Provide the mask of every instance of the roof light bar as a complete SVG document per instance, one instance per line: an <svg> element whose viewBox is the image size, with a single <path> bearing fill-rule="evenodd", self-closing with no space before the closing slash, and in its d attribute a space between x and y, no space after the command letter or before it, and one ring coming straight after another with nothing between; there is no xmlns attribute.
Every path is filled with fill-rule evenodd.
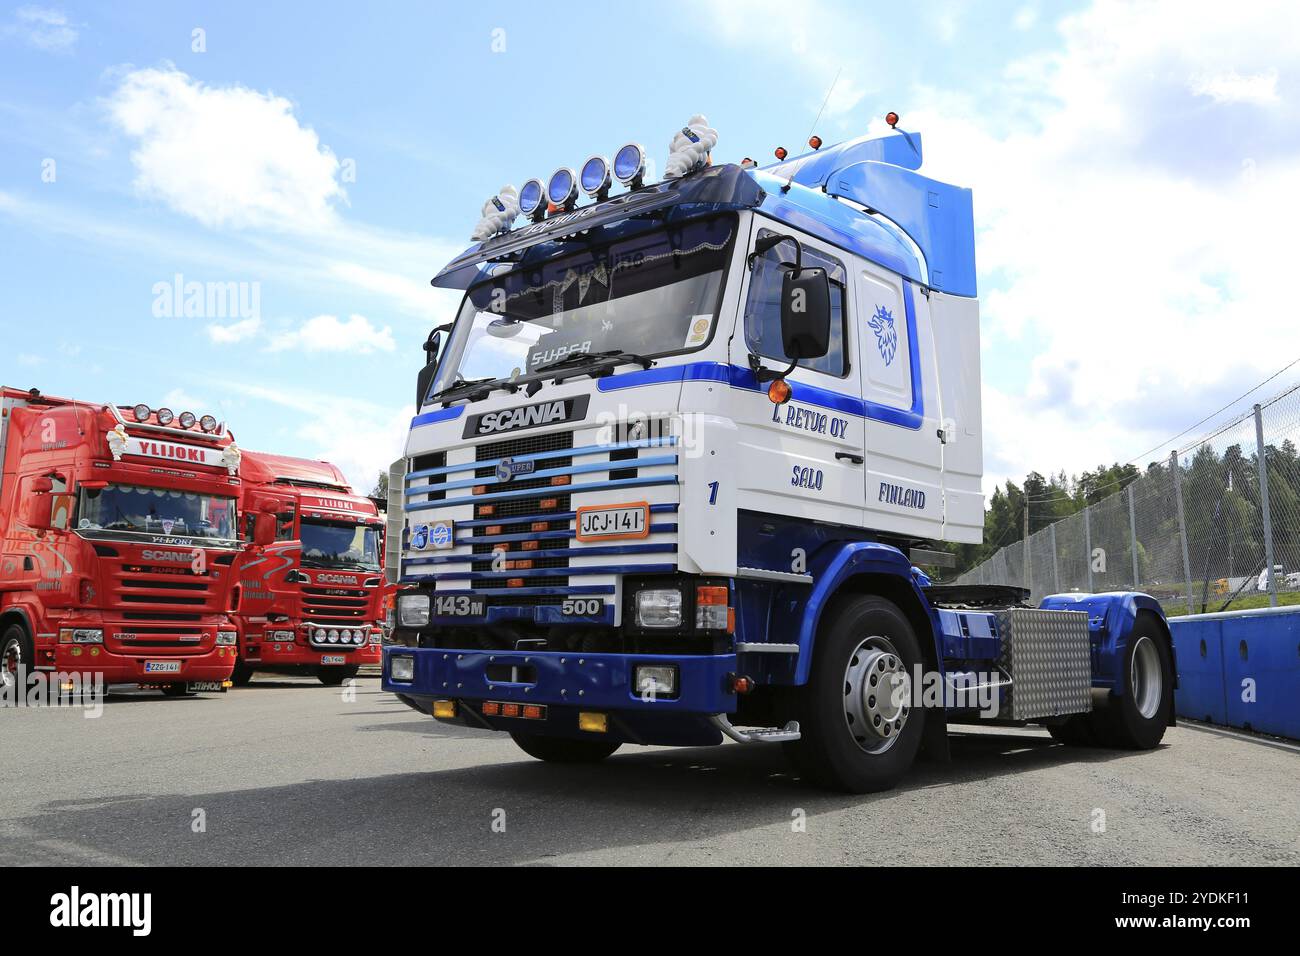
<svg viewBox="0 0 1300 956"><path fill-rule="evenodd" d="M607 159L600 155L593 155L582 165L580 177L581 185L584 192L598 201L602 201L607 198L611 183L610 165Z"/></svg>
<svg viewBox="0 0 1300 956"><path fill-rule="evenodd" d="M565 211L571 210L578 196L578 185L576 175L572 169L567 167L561 167L552 174L547 184L547 197L551 204Z"/></svg>
<svg viewBox="0 0 1300 956"><path fill-rule="evenodd" d="M645 152L642 146L636 143L628 143L619 149L615 156L613 166L613 175L622 183L632 189L639 188L643 182L646 167Z"/></svg>

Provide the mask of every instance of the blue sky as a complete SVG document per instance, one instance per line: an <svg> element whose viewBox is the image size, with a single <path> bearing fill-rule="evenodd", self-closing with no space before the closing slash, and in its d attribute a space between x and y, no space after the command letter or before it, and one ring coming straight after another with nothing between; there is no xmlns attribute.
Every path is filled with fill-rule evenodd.
<svg viewBox="0 0 1300 956"><path fill-rule="evenodd" d="M335 460L359 486L399 453L423 336L455 306L427 283L444 261L465 246L484 199L501 187L639 139L662 168L670 134L698 111L721 133L715 162L768 157L777 144L798 151L834 81L818 132L828 143L875 128L890 108L926 137L927 173L975 188L984 333L986 445L989 478L1128 458L1186 426L1291 358L1292 324L1276 282L1288 267L1282 225L1296 208L1300 147L1294 95L1300 42L1286 6L1076 3L790 4L717 2L683 4L30 3L0 7L0 328L0 381L88 399L170 405L224 416L244 446ZM256 314L165 316L157 301L176 277L256 293ZM1249 327L1265 345L1230 333Z"/></svg>

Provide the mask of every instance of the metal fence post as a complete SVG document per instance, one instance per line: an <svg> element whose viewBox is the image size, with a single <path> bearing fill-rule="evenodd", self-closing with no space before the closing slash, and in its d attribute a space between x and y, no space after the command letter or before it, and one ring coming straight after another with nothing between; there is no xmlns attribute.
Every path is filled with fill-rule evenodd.
<svg viewBox="0 0 1300 956"><path fill-rule="evenodd" d="M1177 506L1177 513L1184 574L1188 614L1194 614L1194 602L1191 576L1189 550L1183 500L1181 492L1181 467L1178 460L1178 453L1176 448L1170 455L1170 466L1172 471L1175 495Z"/></svg>
<svg viewBox="0 0 1300 956"><path fill-rule="evenodd" d="M1058 565L1055 523L1049 526L1050 530L1050 539L1052 555L1053 575L1053 585L1055 593L1060 593L1059 567Z"/></svg>
<svg viewBox="0 0 1300 956"><path fill-rule="evenodd" d="M1261 405L1255 404L1253 410L1257 444L1259 486L1264 536L1266 567L1269 585L1268 589L1271 607L1278 606L1277 582L1274 572L1274 556L1269 491L1267 474L1266 447L1264 443Z"/></svg>
<svg viewBox="0 0 1300 956"><path fill-rule="evenodd" d="M1087 569L1087 589L1089 593L1094 593L1092 549L1091 538L1090 506L1086 506L1083 512L1085 539L1085 561Z"/></svg>
<svg viewBox="0 0 1300 956"><path fill-rule="evenodd" d="M1133 586L1134 590L1140 590L1140 573L1138 543L1136 531L1135 508L1133 488L1133 483L1128 486L1128 501L1130 521L1130 539L1132 562Z"/></svg>

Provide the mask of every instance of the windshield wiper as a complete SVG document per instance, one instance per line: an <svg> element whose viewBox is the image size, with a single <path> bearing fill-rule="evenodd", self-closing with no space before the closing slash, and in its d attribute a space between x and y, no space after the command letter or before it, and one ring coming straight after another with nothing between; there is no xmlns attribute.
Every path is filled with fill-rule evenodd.
<svg viewBox="0 0 1300 956"><path fill-rule="evenodd" d="M427 402L443 401L444 405L455 399L463 397L470 401L474 401L487 397L494 388L505 388L509 391L514 391L518 388L509 379L503 378L484 377L479 379L464 380L453 384L432 394L428 397Z"/></svg>
<svg viewBox="0 0 1300 956"><path fill-rule="evenodd" d="M540 366L533 370L533 374L543 376L547 373L569 369L576 369L575 374L594 374L601 376L611 374L615 366L628 363L641 365L644 369L648 369L654 364L653 360L639 354L620 350L609 350L590 353L584 352L576 353ZM541 385L540 379L529 384L529 394L533 394ZM555 376L556 383L564 381L564 376ZM594 366L603 366L599 371L594 370Z"/></svg>

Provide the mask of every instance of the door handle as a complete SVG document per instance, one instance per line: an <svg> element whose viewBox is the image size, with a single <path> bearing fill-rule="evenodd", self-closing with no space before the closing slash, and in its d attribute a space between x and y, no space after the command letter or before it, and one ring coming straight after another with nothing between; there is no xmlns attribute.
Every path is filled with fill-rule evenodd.
<svg viewBox="0 0 1300 956"><path fill-rule="evenodd" d="M844 452L837 452L835 457L839 460L846 460L859 465L863 464L864 460L863 456L852 453Z"/></svg>

